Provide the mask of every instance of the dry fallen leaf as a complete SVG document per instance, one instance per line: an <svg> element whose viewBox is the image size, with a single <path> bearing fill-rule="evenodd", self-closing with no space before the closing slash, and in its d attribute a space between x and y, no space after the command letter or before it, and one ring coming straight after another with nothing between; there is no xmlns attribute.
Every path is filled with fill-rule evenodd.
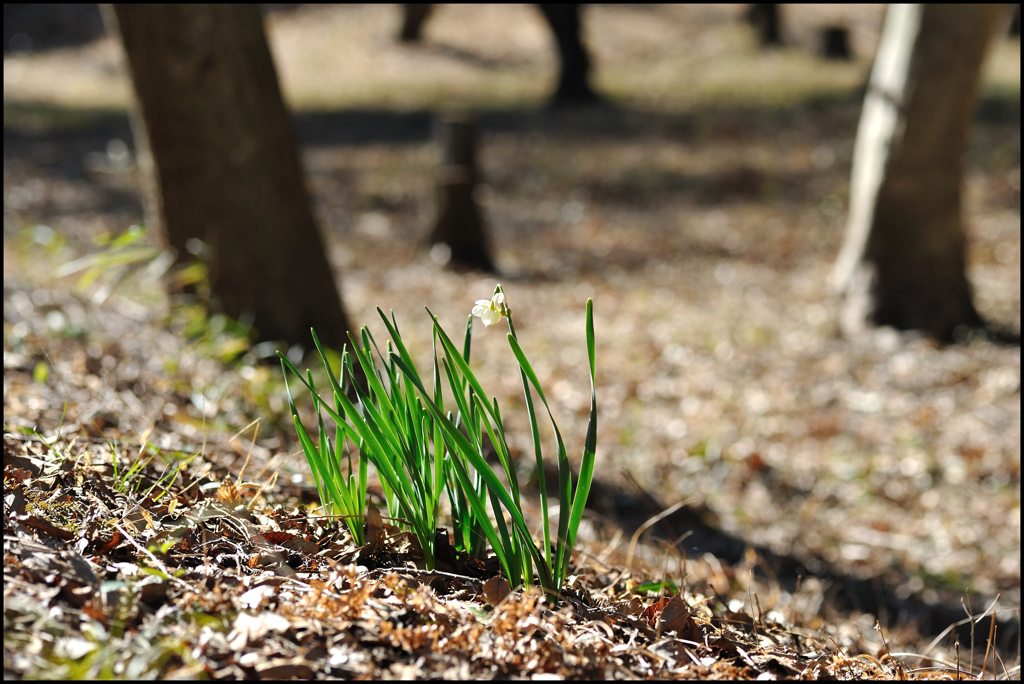
<svg viewBox="0 0 1024 684"><path fill-rule="evenodd" d="M221 502L231 507L237 506L241 501L240 492L231 479L230 474L224 478L221 485L217 490L217 499Z"/></svg>
<svg viewBox="0 0 1024 684"><path fill-rule="evenodd" d="M367 545L370 547L372 553L377 553L382 551L386 535L385 527L382 516L378 508L371 504L368 504L366 513L365 522L366 533L365 537Z"/></svg>
<svg viewBox="0 0 1024 684"><path fill-rule="evenodd" d="M511 592L511 586L508 580L500 576L496 576L484 582L482 589L484 599L488 605L495 607L503 601Z"/></svg>
<svg viewBox="0 0 1024 684"><path fill-rule="evenodd" d="M699 627L693 619L691 610L680 594L670 599L662 611L659 624L661 632L674 631L683 638L698 639L702 636Z"/></svg>

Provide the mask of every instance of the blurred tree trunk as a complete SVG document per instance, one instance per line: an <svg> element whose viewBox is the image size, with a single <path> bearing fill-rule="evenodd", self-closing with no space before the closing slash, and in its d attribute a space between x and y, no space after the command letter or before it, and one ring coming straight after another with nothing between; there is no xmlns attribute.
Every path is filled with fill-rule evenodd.
<svg viewBox="0 0 1024 684"><path fill-rule="evenodd" d="M560 70L559 83L553 99L554 104L571 104L593 102L599 100L589 84L590 59L581 38L580 4L540 4L539 7L555 36L560 59Z"/></svg>
<svg viewBox="0 0 1024 684"><path fill-rule="evenodd" d="M432 4L419 3L417 4L402 4L402 25L399 35L400 42L419 42L422 38L422 29L433 8Z"/></svg>
<svg viewBox="0 0 1024 684"><path fill-rule="evenodd" d="M232 318L251 318L261 338L310 344L309 327L315 327L323 343L340 348L349 326L312 212L300 163L296 136L282 97L258 5L175 5L118 4L105 9L109 24L118 26L127 55L137 102L132 124L146 180L147 222L161 230L182 263L190 252L204 255L215 305Z"/></svg>
<svg viewBox="0 0 1024 684"><path fill-rule="evenodd" d="M780 23L779 5L772 3L757 3L749 5L746 14L746 19L754 29L758 37L759 44L762 48L773 47L779 47L783 44Z"/></svg>
<svg viewBox="0 0 1024 684"><path fill-rule="evenodd" d="M594 102L600 99L589 86L590 59L581 38L580 4L538 4L540 9L555 37L560 60L559 83L553 98L554 104L574 104ZM423 26L434 7L430 4L402 4L402 25L398 39L403 42L417 42L421 40Z"/></svg>
<svg viewBox="0 0 1024 684"><path fill-rule="evenodd" d="M438 263L449 263L456 268L476 270L492 273L496 271L490 255L490 246L482 214L474 196L479 177L476 155L476 124L470 117L460 114L447 114L439 121L437 129L438 141L442 154L442 160L437 172L436 188L437 206L437 217L429 239L432 246L431 254Z"/></svg>
<svg viewBox="0 0 1024 684"><path fill-rule="evenodd" d="M922 330L943 341L953 340L954 333L984 326L975 308L965 273L965 234L960 213L964 160L986 46L1001 9L993 5L889 5L859 124L853 160L849 217L844 242L835 267L834 281L842 297L841 328L849 334L869 324Z"/></svg>

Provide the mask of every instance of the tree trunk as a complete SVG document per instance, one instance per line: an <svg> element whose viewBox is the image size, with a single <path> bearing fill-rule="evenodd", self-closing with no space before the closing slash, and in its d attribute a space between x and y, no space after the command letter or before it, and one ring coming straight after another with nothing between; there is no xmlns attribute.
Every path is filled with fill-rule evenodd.
<svg viewBox="0 0 1024 684"><path fill-rule="evenodd" d="M433 8L433 4L420 4L402 4L402 24L399 35L399 42L420 42L422 39L422 29Z"/></svg>
<svg viewBox="0 0 1024 684"><path fill-rule="evenodd" d="M315 327L323 343L340 348L349 326L313 215L301 168L295 131L284 103L263 28L262 16L257 5L123 5L112 5L114 18L107 17L119 28L128 58L137 104L132 123L146 179L147 221L162 232L182 263L191 252L205 255L214 304L232 318L251 318L260 338L310 344L309 327Z"/></svg>
<svg viewBox="0 0 1024 684"><path fill-rule="evenodd" d="M762 48L779 47L783 44L780 27L779 5L771 3L757 3L749 6L746 12L746 19L752 26L757 34L759 43Z"/></svg>
<svg viewBox="0 0 1024 684"><path fill-rule="evenodd" d="M889 5L854 147L849 218L843 246L835 266L834 283L844 299L840 318L843 331L851 334L869 324L922 330L943 341L953 340L954 333L984 326L974 307L965 271L965 235L960 214L964 161L985 49L1000 11L997 6L941 5Z"/></svg>
<svg viewBox="0 0 1024 684"><path fill-rule="evenodd" d="M437 218L430 235L431 253L439 263L450 263L457 268L496 272L490 253L489 243L481 212L474 197L474 191L479 180L476 159L476 125L468 116L450 114L444 117L438 124L438 136L443 158L437 173L436 191L437 195Z"/></svg>
<svg viewBox="0 0 1024 684"><path fill-rule="evenodd" d="M821 56L825 59L831 60L850 61L853 57L849 36L850 34L849 29L844 26L825 26L820 31L820 38Z"/></svg>
<svg viewBox="0 0 1024 684"><path fill-rule="evenodd" d="M540 4L539 6L555 37L560 58L560 70L559 83L553 99L554 104L578 104L598 101L599 97L594 93L589 84L590 59L581 38L580 4Z"/></svg>

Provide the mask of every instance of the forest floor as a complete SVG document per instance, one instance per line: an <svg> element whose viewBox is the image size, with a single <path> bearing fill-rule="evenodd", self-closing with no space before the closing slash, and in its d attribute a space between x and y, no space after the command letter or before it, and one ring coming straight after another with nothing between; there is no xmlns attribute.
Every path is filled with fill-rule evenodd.
<svg viewBox="0 0 1024 684"><path fill-rule="evenodd" d="M882 329L850 339L839 336L829 277L844 229L851 157L862 93L882 19L880 6L787 13L789 47L761 53L738 7L593 6L585 17L602 107L547 110L556 59L540 15L530 6L439 6L420 45L398 45L395 6L309 6L270 14L268 31L284 90L295 111L310 188L349 317L385 338L375 307L393 311L421 368L430 364L430 307L447 331L460 331L473 304L501 283L571 453L581 452L588 411L584 302L594 299L599 427L595 492L582 529L570 600L550 610L530 591L503 595L467 568L427 574L390 526L377 529L374 547L356 549L338 526L314 516L315 489L296 439L272 345L250 345L240 325L162 294L158 258L134 269L113 261L109 238L142 221L140 186L126 110L130 90L119 48L110 38L4 56L4 677L441 677L878 678L982 675L1016 679L1020 673L1020 348L977 339L942 347L918 335ZM968 272L981 314L1007 329L1020 330L1020 46L1000 38L992 50L968 160L964 214L969 243ZM477 195L490 229L500 276L450 272L423 245L433 211L435 113L455 106L479 112L482 183ZM502 334L478 326L472 349L484 387L497 397L526 479L533 459L517 367ZM814 57L818 28L833 21L850 25L855 59L839 63ZM74 271L66 265L92 253L97 269ZM655 525L646 522L675 504L685 504Z"/></svg>

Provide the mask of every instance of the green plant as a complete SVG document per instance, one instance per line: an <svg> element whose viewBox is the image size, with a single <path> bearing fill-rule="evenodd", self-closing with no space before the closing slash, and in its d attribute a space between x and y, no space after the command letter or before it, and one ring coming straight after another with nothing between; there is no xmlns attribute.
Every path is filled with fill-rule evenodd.
<svg viewBox="0 0 1024 684"><path fill-rule="evenodd" d="M144 437L135 460L129 460L127 467L122 467L118 457L118 446L116 442L108 440L105 434L100 433L110 450L115 490L125 494L138 496L143 484L143 475L146 468L157 456L161 456L165 464L158 477L153 478L153 483L140 497L144 499L152 494L159 488L163 488L162 492L154 496L154 501L158 501L168 494L179 474L184 471L202 452L196 452L189 456L182 456L180 452L171 452L171 457L165 455ZM145 458L147 450L150 456Z"/></svg>
<svg viewBox="0 0 1024 684"><path fill-rule="evenodd" d="M93 296L93 300L98 303L106 300L115 288L127 281L134 273L144 268L149 269L154 278L159 277L172 265L173 259L171 253L154 246L148 246L140 243L147 232L144 226L135 225L116 237L104 232L96 241L101 250L66 263L57 268L55 274L58 278L81 272L77 284L79 288L86 289L103 277L106 281Z"/></svg>
<svg viewBox="0 0 1024 684"><path fill-rule="evenodd" d="M518 342L509 309L499 284L489 300L479 300L473 313L489 325L505 319L509 326L508 342L519 364L537 464L541 502L543 541L541 548L533 541L523 515L518 480L512 461L497 400L488 397L469 365L473 316L468 318L462 350L458 349L428 309L433 325L432 389L428 390L399 334L397 322L377 309L391 337L383 354L365 326L357 338L350 334L352 349L343 351L339 382L314 331L314 339L331 385L334 408L318 394L310 371L304 376L279 352L286 383L289 370L312 394L320 435L316 443L301 422L289 386L288 393L295 426L327 512L344 516L358 543L362 541L361 516L365 510L366 464L372 462L381 479L391 515L409 524L422 549L428 569L433 567L435 532L443 489L450 502L456 548L480 557L489 545L512 584L532 584L535 576L546 591L557 596L565 580L575 540L592 481L596 448L595 346L592 301L587 302L586 333L591 381L591 410L575 493L565 445L537 376ZM553 535L549 523L542 448L533 393L542 401L554 431L559 471L560 516L557 532ZM495 450L509 486L505 487L484 458L487 445ZM329 438L321 410L335 422L335 440ZM446 409L442 370L455 410ZM354 381L356 364L366 376L365 387ZM358 477L353 473L352 450L358 452ZM341 453L348 454L347 476L342 472ZM443 354L438 364L438 340ZM505 523L506 511L512 524Z"/></svg>

